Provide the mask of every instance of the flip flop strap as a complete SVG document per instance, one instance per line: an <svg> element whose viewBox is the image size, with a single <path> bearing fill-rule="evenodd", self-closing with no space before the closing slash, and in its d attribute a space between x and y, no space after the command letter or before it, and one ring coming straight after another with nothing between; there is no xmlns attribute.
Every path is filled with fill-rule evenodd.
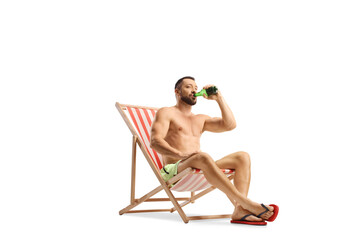
<svg viewBox="0 0 360 240"><path fill-rule="evenodd" d="M256 216L252 214L249 214L244 216L239 220L242 221L246 221L248 220L244 220L249 216Z"/></svg>
<svg viewBox="0 0 360 240"><path fill-rule="evenodd" d="M258 218L262 217L260 216L268 212L269 211L271 211L263 204L260 205L265 209L266 209L266 210L258 215L257 216Z"/></svg>

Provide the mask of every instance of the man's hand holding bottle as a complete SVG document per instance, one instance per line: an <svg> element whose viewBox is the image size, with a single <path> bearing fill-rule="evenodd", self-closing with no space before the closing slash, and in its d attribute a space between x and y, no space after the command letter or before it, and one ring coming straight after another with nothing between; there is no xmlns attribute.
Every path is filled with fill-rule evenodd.
<svg viewBox="0 0 360 240"><path fill-rule="evenodd" d="M202 90L194 95L197 96L195 97L202 96L207 99L213 100L217 100L220 95L221 95L220 91L218 91L218 88L214 85L205 85Z"/></svg>

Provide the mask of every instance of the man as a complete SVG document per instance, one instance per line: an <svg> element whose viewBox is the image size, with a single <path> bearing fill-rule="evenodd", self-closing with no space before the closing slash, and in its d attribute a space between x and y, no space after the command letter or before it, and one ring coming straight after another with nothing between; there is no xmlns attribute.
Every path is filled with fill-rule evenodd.
<svg viewBox="0 0 360 240"><path fill-rule="evenodd" d="M176 98L177 102L175 106L160 108L156 114L151 131L151 147L162 155L165 167L161 170L165 181L169 179L173 176L189 167L194 168L201 169L209 183L213 185L225 193L231 201L235 202L236 207L232 215L232 220L240 223L253 224L264 222L264 220L273 221L277 214L278 209L276 205L261 205L250 200L247 197L250 181L250 156L245 152L237 152L229 155L217 161L215 161L206 153L200 151L200 137L204 131L219 132L230 131L236 127L236 122L233 114L219 90L216 95L204 96L206 99L215 100L221 109L222 118L212 118L206 115L201 114L195 115L191 112L192 106L196 104L197 98L193 96L198 90L194 77L183 77L176 82L175 89ZM220 169L235 169L234 186ZM212 85L206 85L205 90ZM273 217L275 207L276 212Z"/></svg>

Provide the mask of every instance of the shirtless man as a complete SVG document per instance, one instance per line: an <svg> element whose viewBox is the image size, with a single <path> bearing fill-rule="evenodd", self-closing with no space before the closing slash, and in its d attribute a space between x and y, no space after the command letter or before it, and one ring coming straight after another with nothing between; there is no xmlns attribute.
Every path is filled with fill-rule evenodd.
<svg viewBox="0 0 360 240"><path fill-rule="evenodd" d="M219 132L230 131L236 127L236 122L232 112L219 91L216 95L204 96L207 99L216 101L221 109L222 118L212 118L206 115L201 114L195 115L191 112L192 106L196 104L197 100L194 94L199 90L193 77L185 77L178 80L175 86L175 91L177 103L175 106L162 108L157 111L151 130L151 147L162 155L165 165L177 163L179 161L177 169L178 173L190 167L202 170L208 182L224 192L235 205L235 209L232 216L233 221L240 219L251 222L257 222L268 220L273 215L274 207L265 205L270 210L263 214L265 208L259 204L254 202L247 198L250 181L250 156L245 152L237 152L229 155L215 162L207 153L201 152L200 147L200 137L204 131ZM220 169L235 169L234 186ZM212 85L206 85L205 90ZM262 213L259 217L255 217Z"/></svg>

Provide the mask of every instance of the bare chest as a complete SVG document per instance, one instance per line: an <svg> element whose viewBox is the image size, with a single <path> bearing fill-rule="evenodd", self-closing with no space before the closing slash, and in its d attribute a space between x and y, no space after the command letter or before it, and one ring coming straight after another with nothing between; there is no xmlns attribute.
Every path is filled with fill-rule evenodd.
<svg viewBox="0 0 360 240"><path fill-rule="evenodd" d="M174 118L173 118L171 122L170 123L169 129L171 132L176 134L189 136L200 137L202 133L203 127L203 121L195 116L187 117L178 116Z"/></svg>

